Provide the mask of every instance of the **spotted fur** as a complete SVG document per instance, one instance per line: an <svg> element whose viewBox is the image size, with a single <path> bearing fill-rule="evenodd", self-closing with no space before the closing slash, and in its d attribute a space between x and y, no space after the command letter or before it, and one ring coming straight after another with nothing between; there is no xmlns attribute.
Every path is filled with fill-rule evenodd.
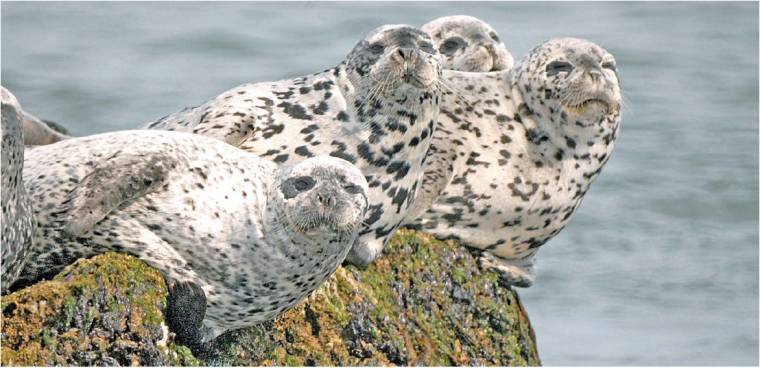
<svg viewBox="0 0 760 368"><path fill-rule="evenodd" d="M431 36L443 59L443 68L447 69L471 72L484 72L506 70L513 67L514 59L497 33L490 25L475 17L463 15L457 15L438 18L422 26L422 30L426 32Z"/></svg>
<svg viewBox="0 0 760 368"><path fill-rule="evenodd" d="M470 246L484 251L482 261L502 271L513 285L528 287L534 282L533 264L536 251L565 227L610 156L618 133L621 97L617 70L613 56L597 45L582 39L564 38L550 40L533 49L513 71L486 73L466 73L446 71L444 79L457 93L448 93L442 97L441 113L431 149L431 158L426 162L425 177L416 207L410 212L410 226L422 228L440 238L455 238Z"/></svg>
<svg viewBox="0 0 760 368"><path fill-rule="evenodd" d="M342 158L356 165L364 174L369 184L369 210L359 237L348 258L351 263L365 265L378 256L389 236L399 227L415 198L422 176L422 166L433 134L438 113L440 58L428 35L417 29L403 25L388 25L376 29L356 45L340 65L315 74L282 81L245 84L224 93L200 106L186 109L148 124L147 128L184 131L211 136L279 163L292 163L314 155L329 155Z"/></svg>
<svg viewBox="0 0 760 368"><path fill-rule="evenodd" d="M27 256L29 260L16 283L16 288L51 276L73 261L107 251L125 252L137 256L163 273L171 285L186 283L200 287L207 301L200 339L206 341L225 331L272 319L302 299L331 275L349 251L367 208L367 184L361 172L344 160L326 156L313 157L294 166L283 167L211 138L179 132L126 131L71 139L27 151L24 177L39 225L35 233L35 245ZM178 312L187 318L189 309Z"/></svg>
<svg viewBox="0 0 760 368"><path fill-rule="evenodd" d="M22 128L23 112L15 96L6 89L0 86L0 94L2 102L2 124L0 128L0 134L2 138L1 167L0 165L2 212L0 225L2 237L0 244L2 264L0 268L1 272L0 286L3 294L7 292L9 283L18 277L26 259L28 250L32 245L32 234L36 225L31 206L22 178L22 173L24 165L24 137Z"/></svg>

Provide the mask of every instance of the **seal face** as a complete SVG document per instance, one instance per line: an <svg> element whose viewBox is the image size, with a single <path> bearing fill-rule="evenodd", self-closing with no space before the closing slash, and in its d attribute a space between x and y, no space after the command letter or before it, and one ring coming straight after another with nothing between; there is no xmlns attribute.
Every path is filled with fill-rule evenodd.
<svg viewBox="0 0 760 368"><path fill-rule="evenodd" d="M443 59L443 65L445 69L473 72L484 72L505 70L513 67L514 59L497 33L490 25L475 17L463 15L457 15L438 18L422 26L422 30L426 32L431 36Z"/></svg>
<svg viewBox="0 0 760 368"><path fill-rule="evenodd" d="M279 163L289 164L316 155L329 155L347 160L360 169L369 183L369 209L356 244L347 259L352 263L365 265L379 255L387 239L400 225L414 201L422 176L422 168L438 116L439 83L441 74L440 57L428 35L417 29L404 25L386 25L376 29L356 45L339 66L315 74L282 81L245 84L226 92L198 107L186 109L148 124L147 128L184 131L210 136Z"/></svg>
<svg viewBox="0 0 760 368"><path fill-rule="evenodd" d="M604 124L606 118L619 116L621 99L616 62L612 55L597 45L585 40L572 38L562 38L548 41L532 51L516 71L514 81L529 111L538 117L548 117L548 120L585 133L585 128Z"/></svg>
<svg viewBox="0 0 760 368"><path fill-rule="evenodd" d="M411 226L425 229L440 238L455 238L467 245L484 251L481 262L503 272L508 282L517 286L530 286L534 280L533 266L535 251L565 227L591 184L609 158L618 134L621 98L618 74L614 57L596 44L580 39L562 38L548 41L535 48L511 71L491 73L461 73L448 70L444 75L445 82L461 93L443 96L438 128L431 146L431 158L426 162L425 176L417 206L410 212Z"/></svg>
<svg viewBox="0 0 760 368"><path fill-rule="evenodd" d="M316 159L303 161L287 171L284 179L279 182L274 203L280 203L284 209L279 221L303 236L318 239L324 234L338 233L347 236L355 234L362 220L368 203L367 196L368 189L366 181L359 171L346 161L328 156L320 156Z"/></svg>
<svg viewBox="0 0 760 368"><path fill-rule="evenodd" d="M24 139L22 127L23 112L15 96L4 87L0 86L0 95L2 102L2 124L0 128L0 135L2 139L2 150L0 159L2 214L0 225L2 238L0 244L2 256L1 280L2 284L2 293L5 293L10 282L17 277L24 265L27 253L32 244L32 234L36 225L30 201L21 178L24 164Z"/></svg>
<svg viewBox="0 0 760 368"><path fill-rule="evenodd" d="M350 249L367 209L367 183L360 171L344 160L326 156L309 158L292 167L281 166L211 138L179 132L125 131L66 140L28 150L24 175L39 224L35 234L36 244L19 279L20 284L27 284L56 273L75 260L108 251L124 252L137 256L164 274L174 295L170 297L171 304L186 309L169 313L171 326L183 334L198 330L200 341L206 341L225 331L272 319L301 300L333 273ZM189 316L191 310L205 315Z"/></svg>

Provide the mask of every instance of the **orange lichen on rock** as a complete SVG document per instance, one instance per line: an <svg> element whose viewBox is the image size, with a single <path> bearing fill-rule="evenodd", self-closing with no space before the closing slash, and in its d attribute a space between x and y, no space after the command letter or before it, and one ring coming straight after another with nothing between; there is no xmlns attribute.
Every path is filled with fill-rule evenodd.
<svg viewBox="0 0 760 368"><path fill-rule="evenodd" d="M501 365L540 365L535 339L528 317L514 290L503 284L497 273L481 269L474 254L452 241L439 241L426 234L409 230L400 230L389 243L382 256L365 270L341 266L332 277L308 298L274 321L224 334L198 351L200 362L184 347L173 344L170 336L164 336L163 313L166 302L166 287L160 274L135 258L112 253L77 262L52 280L39 283L2 298L2 365L191 365L202 363L213 365Z"/></svg>

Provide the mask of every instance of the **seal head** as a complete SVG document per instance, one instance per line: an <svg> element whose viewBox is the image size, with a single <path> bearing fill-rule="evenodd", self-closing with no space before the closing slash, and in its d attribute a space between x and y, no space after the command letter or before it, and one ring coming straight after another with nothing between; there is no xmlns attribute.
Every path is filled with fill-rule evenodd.
<svg viewBox="0 0 760 368"><path fill-rule="evenodd" d="M282 208L281 221L287 224L292 231L309 238L320 237L330 234L335 234L344 239L353 237L361 224L368 205L367 195L368 187L366 180L359 170L347 161L329 156L318 156L300 162L294 166L285 169L273 185L273 189L269 199Z"/></svg>
<svg viewBox="0 0 760 368"><path fill-rule="evenodd" d="M518 107L520 113L533 114L541 118L535 120L560 124L566 131L581 131L587 128L597 128L601 125L609 126L616 123L620 111L621 99L618 71L614 57L604 49L590 41L574 38L557 38L545 42L533 49L515 70L513 82L526 105Z"/></svg>
<svg viewBox="0 0 760 368"><path fill-rule="evenodd" d="M441 63L440 56L435 48L429 35L413 27L406 25L385 25L375 29L366 37L356 45L346 58L346 69L350 81L357 89L357 95L365 95L368 100L372 101L396 97L402 98L408 96L430 91L436 88L441 75ZM408 105L418 104L416 99L408 98Z"/></svg>
<svg viewBox="0 0 760 368"><path fill-rule="evenodd" d="M504 70L512 68L514 61L513 57L497 33L490 25L475 17L463 15L457 15L438 18L422 26L422 30L430 35L442 56L445 69L473 72L484 72Z"/></svg>

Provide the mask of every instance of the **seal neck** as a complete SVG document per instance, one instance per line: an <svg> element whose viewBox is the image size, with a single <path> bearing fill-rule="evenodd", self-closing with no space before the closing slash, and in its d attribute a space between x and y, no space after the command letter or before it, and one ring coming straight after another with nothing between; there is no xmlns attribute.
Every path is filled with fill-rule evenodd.
<svg viewBox="0 0 760 368"><path fill-rule="evenodd" d="M578 186L575 198L581 198L591 184L599 174L611 155L617 135L620 117L619 113L614 113L606 116L594 125L579 126L560 120L561 113L556 113L550 119L549 108L545 107L540 111L530 111L521 93L513 85L512 92L512 101L515 110L513 119L525 129L524 145L525 153L538 170L560 170L552 175L557 175L558 180Z"/></svg>
<svg viewBox="0 0 760 368"><path fill-rule="evenodd" d="M589 159L594 156L598 158L596 166L602 166L612 150L617 136L620 119L619 109L599 117L597 121L591 121L573 117L563 111L542 105L536 110L531 110L517 86L513 86L512 91L513 102L515 106L515 118L526 128L526 137L538 151L545 155L553 154L557 160L573 158Z"/></svg>
<svg viewBox="0 0 760 368"><path fill-rule="evenodd" d="M360 134L364 141L371 145L381 145L390 150L402 143L408 143L413 142L411 146L417 146L419 141L431 137L439 111L439 94L436 87L424 90L413 87L407 84L403 84L392 91L383 91L381 84L356 81L351 72L347 70L345 64L340 64L333 73L339 84L347 105L346 109L351 118L347 121L358 123L350 128L344 129L346 134Z"/></svg>

